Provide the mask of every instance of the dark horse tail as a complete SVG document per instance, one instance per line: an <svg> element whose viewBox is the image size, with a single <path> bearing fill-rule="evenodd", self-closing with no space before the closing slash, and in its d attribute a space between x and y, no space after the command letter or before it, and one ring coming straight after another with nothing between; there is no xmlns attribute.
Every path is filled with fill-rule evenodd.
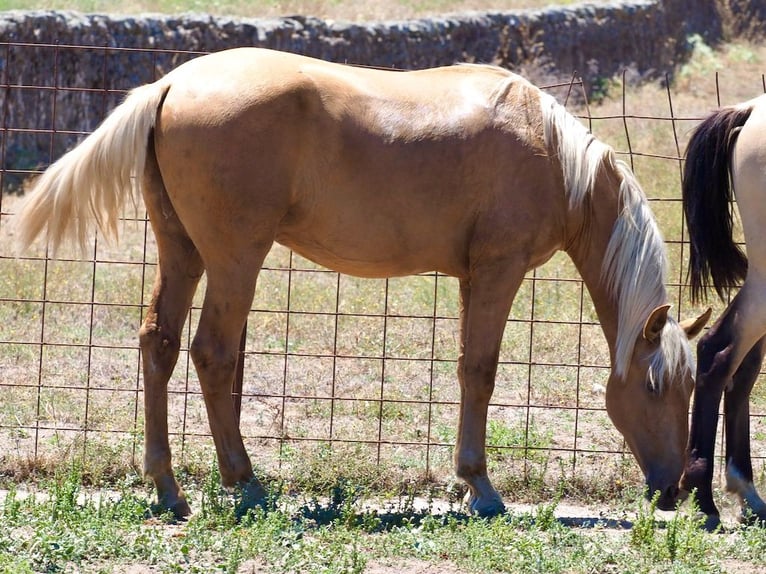
<svg viewBox="0 0 766 574"><path fill-rule="evenodd" d="M730 173L730 164L733 148L740 130L751 114L752 106L723 108L713 113L695 128L687 147L682 186L683 205L691 246L689 265L692 302L705 298L711 283L719 297L723 299L729 289L740 284L746 276L748 264L745 253L733 238L733 192Z"/></svg>

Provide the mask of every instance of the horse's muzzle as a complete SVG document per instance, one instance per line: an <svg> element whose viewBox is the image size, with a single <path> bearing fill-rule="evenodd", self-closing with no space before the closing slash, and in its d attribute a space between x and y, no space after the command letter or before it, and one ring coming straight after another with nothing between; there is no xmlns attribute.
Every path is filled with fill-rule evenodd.
<svg viewBox="0 0 766 574"><path fill-rule="evenodd" d="M656 505L657 509L665 511L670 510L675 510L678 503L685 499L686 493L681 491L677 485L673 484L661 488L647 483L646 496L650 502L659 494Z"/></svg>

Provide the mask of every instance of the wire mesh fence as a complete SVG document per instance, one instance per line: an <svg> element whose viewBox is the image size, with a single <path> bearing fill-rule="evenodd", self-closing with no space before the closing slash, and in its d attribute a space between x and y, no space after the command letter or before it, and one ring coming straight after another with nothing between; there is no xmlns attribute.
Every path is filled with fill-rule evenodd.
<svg viewBox="0 0 766 574"><path fill-rule="evenodd" d="M16 259L10 218L16 210L25 182L96 126L131 86L150 81L199 53L55 45L0 43L0 138L0 388L0 471L17 472L70 458L97 459L114 466L140 466L143 420L142 374L136 334L150 295L157 261L152 234L141 205L126 215L119 244L109 245L96 235L88 253L63 252L55 260L41 247ZM458 292L456 279L434 273L389 280L356 279L324 269L277 245L265 262L242 342L239 374L232 398L240 407L240 426L251 456L263 472L310 473L323 466L358 465L402 480L449 479L457 419ZM573 266L564 255L560 255L525 277L507 324L489 420L490 465L508 480L586 480L594 476L635 477L637 468L607 416L603 396L609 369L608 351L587 292ZM601 138L614 146L643 182L668 243L671 267L670 293L680 317L700 312L686 303L685 278L686 254L680 198L680 174L685 138L704 110L685 111L669 88L657 88L651 101L636 100L624 77L616 98L592 108L578 82L549 87ZM204 291L204 278L188 317L180 358L170 384L169 429L177 465L212 458L213 451L200 389L188 353ZM704 103L705 110L732 102L715 78L714 100ZM112 77L110 58L127 58L129 77ZM763 410L756 407L753 417L754 436L763 435ZM764 448L756 439L753 455L763 459ZM760 76L750 92L764 91Z"/></svg>

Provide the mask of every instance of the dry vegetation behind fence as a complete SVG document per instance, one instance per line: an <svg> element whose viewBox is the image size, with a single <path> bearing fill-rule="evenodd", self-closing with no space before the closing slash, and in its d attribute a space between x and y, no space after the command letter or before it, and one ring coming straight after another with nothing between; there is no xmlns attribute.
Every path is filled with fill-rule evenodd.
<svg viewBox="0 0 766 574"><path fill-rule="evenodd" d="M75 10L94 13L118 13L125 14L193 12L261 18L273 18L296 14L308 15L319 18L359 22L410 18L470 11L504 11L524 9L540 9L555 5L566 5L575 4L577 0L420 0L416 2L408 0L318 0L218 0L212 3L206 0L107 0L0 0L0 10L20 9L25 10ZM590 4L604 4L611 0L591 0Z"/></svg>
<svg viewBox="0 0 766 574"><path fill-rule="evenodd" d="M261 276L243 342L241 427L249 450L260 470L299 482L342 473L386 487L426 479L449 482L457 414L457 287L454 279L433 273L405 279L361 280L326 271L280 247L274 247ZM19 200L6 184L34 173L6 162L5 150L27 139L54 141L84 135L56 122L56 105L78 105L71 95L86 90L103 95L102 116L122 94L104 87L70 85L52 69L50 85L10 85L8 69L2 84L0 259L0 471L19 475L32 468L44 469L68 459L84 459L88 473L109 475L140 466L142 445L142 379L136 333L151 290L156 256L151 232L140 207L127 215L119 246L108 245L96 236L89 254L67 254L54 262L40 249L21 259L14 259L10 221ZM518 485L548 485L561 481L588 489L618 483L637 484L637 468L605 414L603 392L608 376L608 352L586 290L569 261L562 254L525 278L507 326L490 419L491 466L502 490L518 492ZM686 255L679 198L681 155L689 131L705 111L764 92L755 48L740 57L730 50L746 77L730 83L712 70L709 59L719 57L703 47L670 89L653 86L637 89L604 85L615 97L596 107L577 104L576 113L630 162L644 185L668 242L671 259L671 296L682 318L698 312L686 302L684 287ZM182 353L170 385L170 426L176 463L189 468L208 464L213 454L202 397L187 351L199 312L203 283L190 313ZM40 94L40 105L50 106L47 125L8 125L8 103L30 89ZM763 400L756 396L754 456L763 459L766 450ZM116 49L50 46L44 49L106 58ZM583 88L575 84L554 89L559 98ZM40 46L0 45L0 49L41 50Z"/></svg>

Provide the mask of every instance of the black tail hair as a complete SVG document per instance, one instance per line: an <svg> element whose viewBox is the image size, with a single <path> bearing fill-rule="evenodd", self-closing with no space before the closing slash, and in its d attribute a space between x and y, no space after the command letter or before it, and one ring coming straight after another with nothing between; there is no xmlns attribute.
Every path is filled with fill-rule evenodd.
<svg viewBox="0 0 766 574"><path fill-rule="evenodd" d="M697 302L705 298L712 283L717 294L722 300L731 288L740 285L747 273L748 263L744 251L733 240L733 187L731 181L730 166L731 156L739 131L751 115L752 107L727 107L712 113L695 128L687 147L682 186L683 206L690 238L691 248L689 267L692 301Z"/></svg>

